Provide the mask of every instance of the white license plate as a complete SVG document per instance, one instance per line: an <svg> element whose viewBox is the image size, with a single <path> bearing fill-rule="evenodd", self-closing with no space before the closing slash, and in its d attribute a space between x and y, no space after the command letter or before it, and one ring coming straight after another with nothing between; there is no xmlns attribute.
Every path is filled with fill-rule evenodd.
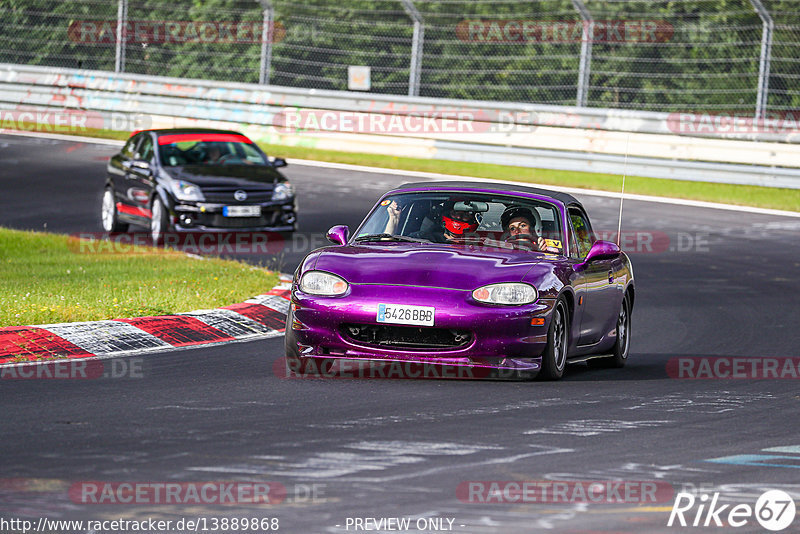
<svg viewBox="0 0 800 534"><path fill-rule="evenodd" d="M261 216L261 206L224 206L223 209L223 216L228 217L257 217Z"/></svg>
<svg viewBox="0 0 800 534"><path fill-rule="evenodd" d="M377 321L383 323L429 326L434 326L434 317L435 307L389 304L382 304L378 304Z"/></svg>

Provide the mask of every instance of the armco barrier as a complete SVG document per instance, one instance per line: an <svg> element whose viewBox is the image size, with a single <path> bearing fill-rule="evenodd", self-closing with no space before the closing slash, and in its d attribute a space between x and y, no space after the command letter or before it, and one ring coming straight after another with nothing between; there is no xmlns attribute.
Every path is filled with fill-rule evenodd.
<svg viewBox="0 0 800 534"><path fill-rule="evenodd" d="M0 64L0 118L21 110L75 109L100 116L99 123L110 129L130 130L142 127L209 126L242 129L256 139L271 143L425 158L622 174L627 154L627 174L641 176L791 188L800 188L800 125L778 132L704 132L692 136L675 134L675 114L507 103L419 98L228 83L20 65ZM419 114L463 113L465 131L313 131L281 127L286 112L318 114L353 112L382 119ZM0 122L6 128L8 119Z"/></svg>

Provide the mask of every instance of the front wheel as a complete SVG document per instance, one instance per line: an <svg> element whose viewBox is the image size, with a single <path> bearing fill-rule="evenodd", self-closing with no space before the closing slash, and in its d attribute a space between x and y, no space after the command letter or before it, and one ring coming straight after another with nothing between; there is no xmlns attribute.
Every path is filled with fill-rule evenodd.
<svg viewBox="0 0 800 534"><path fill-rule="evenodd" d="M169 230L169 214L167 209L164 205L160 198L157 195L152 202L151 212L150 233L154 245L158 245L163 240L164 236Z"/></svg>
<svg viewBox="0 0 800 534"><path fill-rule="evenodd" d="M129 225L119 221L117 209L113 191L111 187L107 187L104 192L102 200L101 215L102 226L105 232L109 233L126 232Z"/></svg>
<svg viewBox="0 0 800 534"><path fill-rule="evenodd" d="M292 328L293 320L293 313L291 306L287 316L285 330L285 367L286 377L296 378L300 378L324 376L329 376L334 363L332 359L325 359L305 358L300 355Z"/></svg>
<svg viewBox="0 0 800 534"><path fill-rule="evenodd" d="M547 345L542 355L542 367L538 377L545 380L557 380L562 377L566 366L567 354L569 339L569 315L566 304L563 299L559 299L556 303L548 332Z"/></svg>

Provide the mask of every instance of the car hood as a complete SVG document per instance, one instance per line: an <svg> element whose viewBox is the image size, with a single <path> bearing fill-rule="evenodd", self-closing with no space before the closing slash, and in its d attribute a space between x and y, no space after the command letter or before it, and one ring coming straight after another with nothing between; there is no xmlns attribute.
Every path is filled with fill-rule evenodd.
<svg viewBox="0 0 800 534"><path fill-rule="evenodd" d="M335 273L353 284L372 284L407 285L465 290L473 290L485 284L523 280L534 265L544 260L544 254L521 251L483 248L477 251L475 247L454 245L403 244L399 243L328 247L313 254L304 262L303 270L316 269Z"/></svg>
<svg viewBox="0 0 800 534"><path fill-rule="evenodd" d="M277 182L285 181L283 175L272 167L256 165L184 165L186 166L168 167L164 170L171 178L190 182L201 187L213 185L227 185L244 187L248 185L256 185L260 188L271 187Z"/></svg>

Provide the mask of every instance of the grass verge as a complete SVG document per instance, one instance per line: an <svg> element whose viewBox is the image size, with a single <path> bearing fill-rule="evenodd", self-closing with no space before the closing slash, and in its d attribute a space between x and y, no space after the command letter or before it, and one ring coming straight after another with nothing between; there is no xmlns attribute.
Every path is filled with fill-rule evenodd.
<svg viewBox="0 0 800 534"><path fill-rule="evenodd" d="M172 250L148 247L92 247L74 237L0 228L0 326L55 323L159 315L209 308L240 302L271 289L277 282L277 274L239 262L214 258L196 259Z"/></svg>

